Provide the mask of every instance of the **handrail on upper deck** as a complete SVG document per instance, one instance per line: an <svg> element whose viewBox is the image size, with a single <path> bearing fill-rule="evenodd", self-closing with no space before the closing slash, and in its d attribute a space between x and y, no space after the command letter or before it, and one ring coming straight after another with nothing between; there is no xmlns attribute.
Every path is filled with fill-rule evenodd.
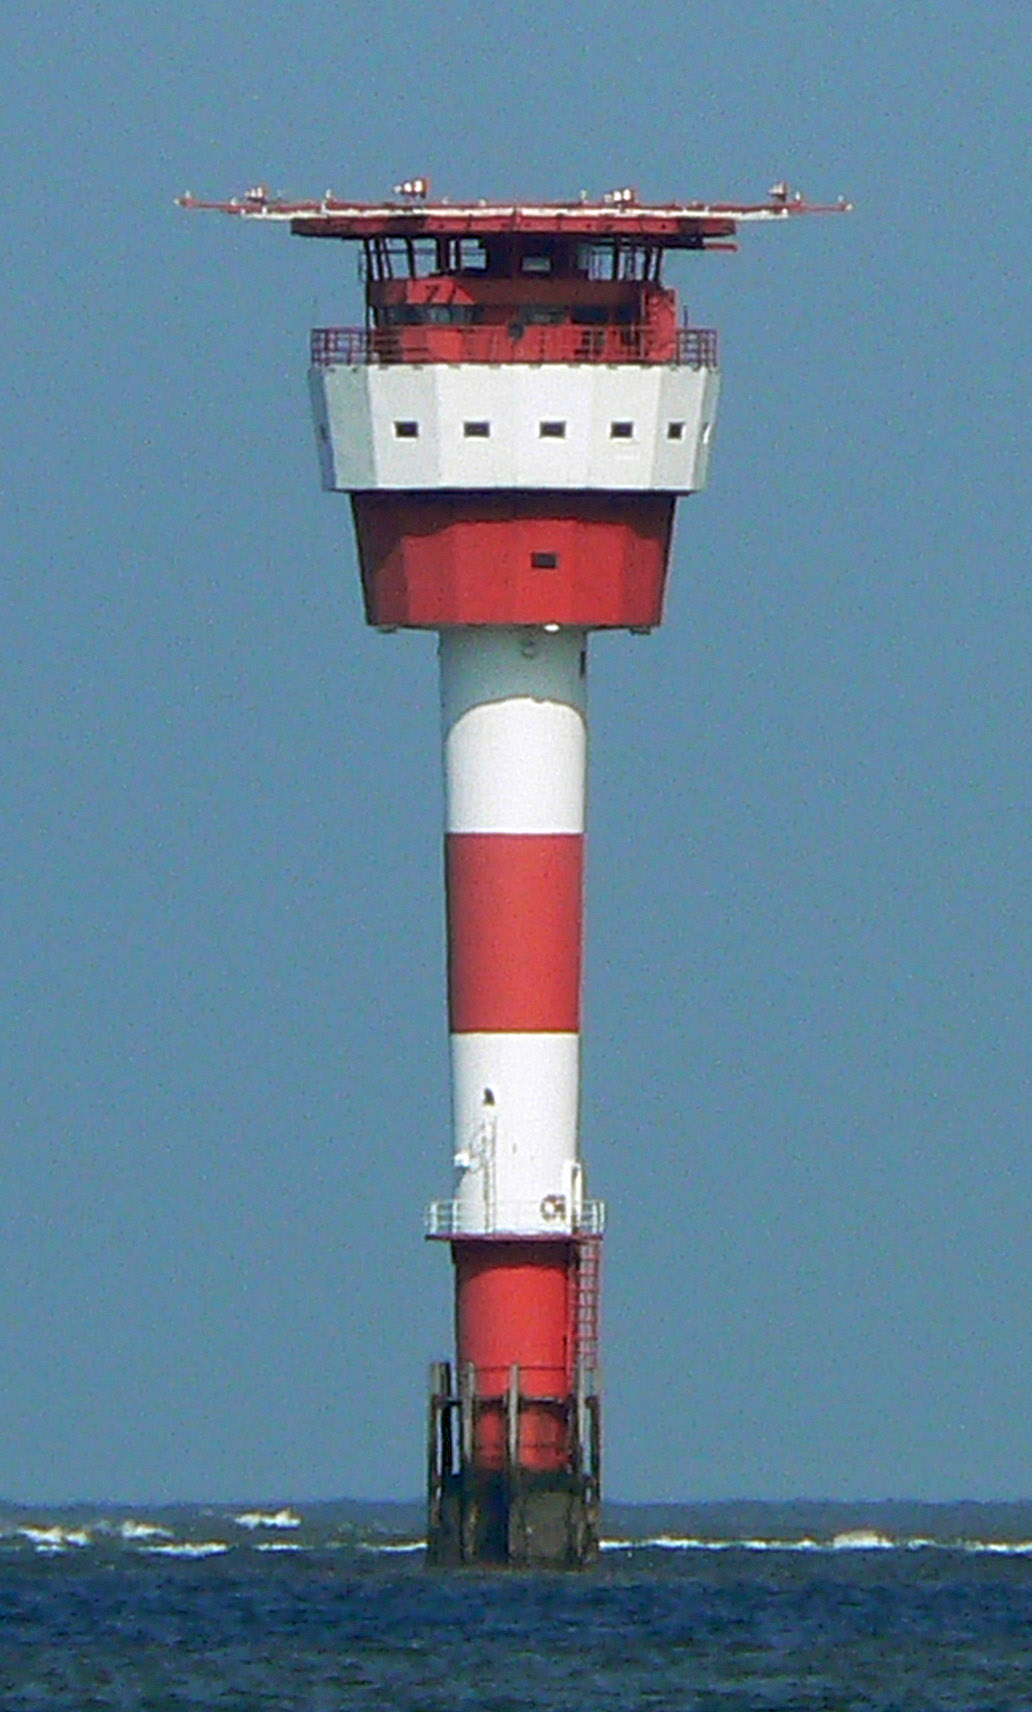
<svg viewBox="0 0 1032 1712"><path fill-rule="evenodd" d="M691 327L661 333L649 325L589 326L566 324L514 326L409 326L385 328L331 327L311 330L311 360L313 367L356 366L365 364L478 363L488 364L527 363L668 364L699 369L718 367L717 330Z"/></svg>

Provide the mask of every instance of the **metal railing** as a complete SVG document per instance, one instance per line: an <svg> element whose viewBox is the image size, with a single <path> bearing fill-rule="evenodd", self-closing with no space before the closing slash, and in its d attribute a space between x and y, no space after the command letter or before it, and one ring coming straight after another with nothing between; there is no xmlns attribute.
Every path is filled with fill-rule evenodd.
<svg viewBox="0 0 1032 1712"><path fill-rule="evenodd" d="M466 1207L455 1199L432 1201L424 1211L424 1228L427 1238L446 1238L467 1235L535 1235L547 1234L602 1237L605 1226L605 1202L586 1198L571 1215L562 1196L547 1196L541 1201L522 1203L505 1202L496 1209L493 1219L487 1220L482 1209Z"/></svg>
<svg viewBox="0 0 1032 1712"><path fill-rule="evenodd" d="M677 330L677 365L695 368L718 368L718 339L716 329L687 327Z"/></svg>
<svg viewBox="0 0 1032 1712"><path fill-rule="evenodd" d="M555 326L437 326L390 328L330 327L311 330L311 360L313 367L439 363L509 364L514 363L670 364L683 367L714 368L718 366L717 330L691 327L663 333L650 326L585 326L566 324Z"/></svg>

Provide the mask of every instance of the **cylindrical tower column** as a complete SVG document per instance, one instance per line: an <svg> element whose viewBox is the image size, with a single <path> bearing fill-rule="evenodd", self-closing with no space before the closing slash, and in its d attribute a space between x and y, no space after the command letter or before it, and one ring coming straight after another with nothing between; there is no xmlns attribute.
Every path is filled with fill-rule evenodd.
<svg viewBox="0 0 1032 1712"><path fill-rule="evenodd" d="M582 631L494 628L444 631L440 643L444 763L449 1006L457 1203L464 1233L553 1232L561 1202L572 1206L577 1180L582 893L586 757L586 637Z"/></svg>
<svg viewBox="0 0 1032 1712"><path fill-rule="evenodd" d="M584 1199L578 1145L583 853L587 745L585 632L487 626L442 632L440 645L445 791L445 848L455 1181L453 1225L457 1363L476 1399L472 1462L479 1470L499 1470L514 1456L517 1468L560 1471L569 1467L576 1354L576 1233ZM519 1420L510 1430L505 1420L514 1369L518 1374Z"/></svg>

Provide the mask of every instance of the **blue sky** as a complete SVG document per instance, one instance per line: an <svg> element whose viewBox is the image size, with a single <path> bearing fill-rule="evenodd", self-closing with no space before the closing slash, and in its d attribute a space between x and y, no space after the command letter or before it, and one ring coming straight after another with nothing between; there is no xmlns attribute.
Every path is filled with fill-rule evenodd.
<svg viewBox="0 0 1032 1712"><path fill-rule="evenodd" d="M319 491L303 378L308 326L359 319L352 252L176 213L173 195L271 187L372 197L415 172L449 195L563 195L632 182L645 197L753 197L784 176L816 198L853 197L853 218L746 232L739 256L683 258L675 280L698 323L720 327L724 388L709 490L680 509L667 626L649 639L602 638L593 646L584 1138L592 1188L610 1202L604 1304L608 1492L615 1497L1028 1496L1032 1489L1028 1028L1029 915L1027 337L1032 259L1019 170L1027 142L1026 9L958 4L594 5L44 4L3 15L6 262L0 281L7 397L0 433L5 588L0 1186L0 1494L17 1498L410 1495L421 1489L425 1363L449 1347L450 1267L420 1240L420 1206L449 1182L435 661L431 639L364 631L346 503Z"/></svg>

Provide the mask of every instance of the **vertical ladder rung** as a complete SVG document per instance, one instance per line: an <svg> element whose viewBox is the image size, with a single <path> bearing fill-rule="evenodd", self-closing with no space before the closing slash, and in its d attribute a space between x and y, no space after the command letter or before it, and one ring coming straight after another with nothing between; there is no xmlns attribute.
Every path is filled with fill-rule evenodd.
<svg viewBox="0 0 1032 1712"><path fill-rule="evenodd" d="M581 1241L578 1250L577 1309L576 1318L577 1359L588 1369L596 1367L599 1321L600 1244L595 1240Z"/></svg>

